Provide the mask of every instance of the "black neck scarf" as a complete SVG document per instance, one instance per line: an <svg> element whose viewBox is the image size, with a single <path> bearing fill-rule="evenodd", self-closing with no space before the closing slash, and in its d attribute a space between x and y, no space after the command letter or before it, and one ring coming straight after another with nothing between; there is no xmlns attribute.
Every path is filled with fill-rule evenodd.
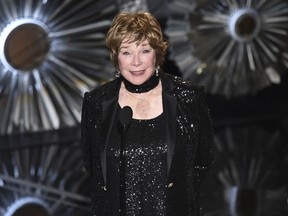
<svg viewBox="0 0 288 216"><path fill-rule="evenodd" d="M143 84L139 85L135 85L130 82L123 77L123 81L125 85L125 87L129 92L134 93L142 93L147 92L151 90L157 86L159 82L159 76L157 76L154 74L146 81Z"/></svg>

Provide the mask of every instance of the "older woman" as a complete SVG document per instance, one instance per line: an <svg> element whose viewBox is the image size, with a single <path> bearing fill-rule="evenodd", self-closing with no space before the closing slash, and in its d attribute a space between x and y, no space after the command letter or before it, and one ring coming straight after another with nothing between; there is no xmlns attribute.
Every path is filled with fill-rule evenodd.
<svg viewBox="0 0 288 216"><path fill-rule="evenodd" d="M82 115L82 141L85 169L93 176L92 187L92 209L93 215L106 216L122 215L137 216L167 216L197 216L202 214L199 202L199 185L213 160L212 130L211 121L205 99L205 93L202 87L160 71L167 48L167 43L163 38L160 26L155 17L145 11L136 13L120 13L114 18L106 39L107 45L111 52L111 60L115 67L117 78L84 95ZM119 122L119 114L123 107L130 107L133 113L125 134L125 165L121 164L121 149L123 145L123 131ZM124 175L124 193L119 186Z"/></svg>

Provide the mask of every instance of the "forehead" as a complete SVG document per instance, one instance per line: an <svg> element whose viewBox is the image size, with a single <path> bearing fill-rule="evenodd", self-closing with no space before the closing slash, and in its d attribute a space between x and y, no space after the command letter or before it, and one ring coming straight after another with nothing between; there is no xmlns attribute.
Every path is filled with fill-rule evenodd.
<svg viewBox="0 0 288 216"><path fill-rule="evenodd" d="M121 44L120 47L125 47L138 46L136 47L141 46L149 46L149 43L146 39L142 41L134 41L130 39L131 40L127 39L124 39Z"/></svg>

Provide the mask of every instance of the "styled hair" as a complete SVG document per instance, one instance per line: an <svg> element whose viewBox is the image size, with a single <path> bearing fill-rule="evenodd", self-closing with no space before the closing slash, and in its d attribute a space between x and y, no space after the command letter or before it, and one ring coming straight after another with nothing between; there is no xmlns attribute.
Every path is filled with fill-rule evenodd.
<svg viewBox="0 0 288 216"><path fill-rule="evenodd" d="M155 50L156 54L156 65L161 66L164 61L168 45L162 34L161 27L159 23L155 17L151 14L147 12L140 12L132 13L122 12L117 15L112 21L111 27L108 32L106 38L106 44L110 51L110 57L113 65L118 69L118 57L120 46L123 40L126 40L130 43L137 42L135 43L139 44L145 40L147 40L150 46Z"/></svg>

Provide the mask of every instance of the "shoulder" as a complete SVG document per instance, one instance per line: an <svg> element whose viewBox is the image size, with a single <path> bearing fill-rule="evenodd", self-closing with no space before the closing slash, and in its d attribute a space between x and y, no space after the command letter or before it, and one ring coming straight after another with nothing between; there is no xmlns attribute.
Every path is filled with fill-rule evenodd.
<svg viewBox="0 0 288 216"><path fill-rule="evenodd" d="M83 103L94 103L101 102L104 100L109 98L110 97L114 96L117 91L120 82L119 79L114 79L116 80L109 81L105 83L98 86L92 90L91 91L85 92L84 96Z"/></svg>
<svg viewBox="0 0 288 216"><path fill-rule="evenodd" d="M162 76L162 79L165 84L166 82L166 88L170 88L170 89L172 92L172 94L180 99L186 100L187 103L190 98L190 100L194 99L198 99L198 98L206 95L205 88L202 86L195 83L191 80L185 80L180 77L164 73Z"/></svg>

